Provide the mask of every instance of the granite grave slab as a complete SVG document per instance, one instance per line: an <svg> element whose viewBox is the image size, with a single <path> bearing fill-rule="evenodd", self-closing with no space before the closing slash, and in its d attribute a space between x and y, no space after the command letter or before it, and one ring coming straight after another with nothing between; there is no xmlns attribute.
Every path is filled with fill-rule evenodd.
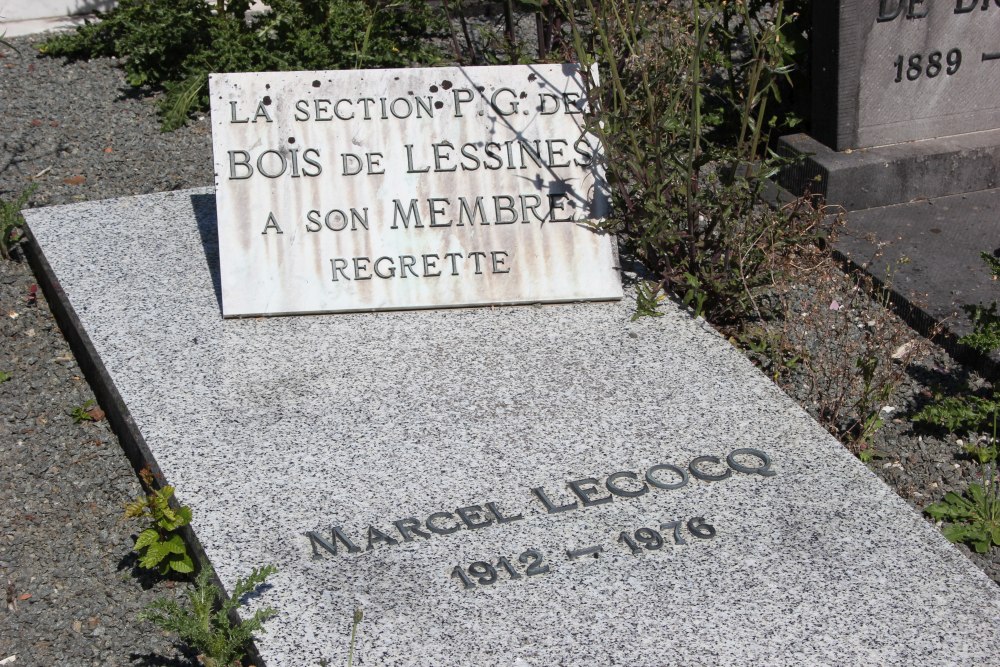
<svg viewBox="0 0 1000 667"><path fill-rule="evenodd" d="M613 299L622 295L613 240L591 226L607 214L608 196L600 165L599 142L585 130L586 85L576 64L350 71L213 74L210 78L217 201L219 212L223 311L228 316Z"/></svg>
<svg viewBox="0 0 1000 667"><path fill-rule="evenodd" d="M125 423L194 512L193 528L226 586L254 566L273 563L280 569L270 589L251 602L280 609L257 644L269 667L346 663L353 612L363 609L355 653L357 665L1000 665L1000 589L710 328L666 303L663 317L631 320L634 301L268 318L223 319L213 190L203 189L26 211L33 263L76 346L120 401L104 407L125 412Z"/></svg>
<svg viewBox="0 0 1000 667"><path fill-rule="evenodd" d="M962 308L967 305L988 305L1000 297L997 283L981 258L981 253L1000 254L997 231L1000 214L1000 190L994 189L854 212L849 215L849 232L836 238L834 248L855 265L863 267L876 279L890 278L887 285L893 293L896 309L911 325L924 333L982 375L1000 378L1000 353L984 357L960 346L957 339L973 331L972 322Z"/></svg>

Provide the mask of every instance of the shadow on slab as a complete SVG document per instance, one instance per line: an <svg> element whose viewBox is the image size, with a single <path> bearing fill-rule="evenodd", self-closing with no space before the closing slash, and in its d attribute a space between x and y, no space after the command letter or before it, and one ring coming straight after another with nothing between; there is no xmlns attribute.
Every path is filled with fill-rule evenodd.
<svg viewBox="0 0 1000 667"><path fill-rule="evenodd" d="M221 316L222 310L221 281L216 205L214 194L192 194L191 200L209 271L211 275L213 287Z"/></svg>
<svg viewBox="0 0 1000 667"><path fill-rule="evenodd" d="M154 653L139 654L135 653L130 654L129 658L133 667L196 667L201 664L197 658L197 655L187 647L182 644L178 643L177 646L178 651L183 653L183 657L169 657Z"/></svg>

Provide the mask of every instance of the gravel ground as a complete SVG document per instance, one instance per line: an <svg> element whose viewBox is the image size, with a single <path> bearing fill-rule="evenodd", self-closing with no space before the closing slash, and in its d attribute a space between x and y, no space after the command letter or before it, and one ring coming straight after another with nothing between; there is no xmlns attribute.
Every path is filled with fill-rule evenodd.
<svg viewBox="0 0 1000 667"><path fill-rule="evenodd" d="M13 261L0 261L0 369L12 377L0 385L0 582L7 587L7 606L0 610L0 660L17 655L16 665L194 665L168 637L135 617L156 596L182 594L186 585L135 577L129 555L136 527L121 520L123 505L142 490L117 440L104 421L76 423L70 413L93 397L40 292L33 292L34 277L19 252ZM0 49L0 198L10 200L32 182L39 188L28 204L32 207L209 185L213 182L210 129L205 117L172 134L160 134L152 100L129 89L113 59L68 64L33 55L38 38L16 38L24 58ZM870 467L919 510L949 490L963 490L977 473L956 439L915 432L905 414L927 400L936 382L955 382L970 373L874 303L856 294L831 262L818 259L799 272L799 280L779 293L784 304L799 314L799 330L783 331L809 358L781 381L785 388L815 415L831 402L837 375L856 376L851 355L876 341L884 350L914 339L923 350L913 364L888 369L898 389L885 404L887 424L872 441L877 455ZM996 549L984 556L969 553L974 562L1000 584L1000 555ZM842 337L814 335L818 328L841 331Z"/></svg>
<svg viewBox="0 0 1000 667"><path fill-rule="evenodd" d="M106 421L76 423L69 413L94 398L40 291L32 303L33 274L24 260L0 261L0 369L12 377L0 386L0 583L7 588L7 605L0 610L0 661L16 654L16 666L139 665L195 665L176 650L171 639L135 616L157 596L181 594L184 585L136 579L129 556L137 525L121 520L124 504L142 493L137 478ZM33 207L199 186L212 185L211 131L205 118L174 134L160 134L152 102L134 96L112 59L63 65L61 61L33 56L35 38L12 39L25 57L0 50L0 198L9 200L33 182L39 187L29 203Z"/></svg>

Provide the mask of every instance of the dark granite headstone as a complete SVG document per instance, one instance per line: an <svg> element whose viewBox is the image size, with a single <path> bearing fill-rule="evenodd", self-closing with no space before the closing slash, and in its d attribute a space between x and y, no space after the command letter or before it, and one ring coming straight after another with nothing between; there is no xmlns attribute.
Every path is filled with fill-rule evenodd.
<svg viewBox="0 0 1000 667"><path fill-rule="evenodd" d="M797 194L807 191L825 194L828 201L851 210L987 189L1000 183L1000 0L822 0L813 3L811 132L782 138L784 153L809 156L805 161L781 175L782 185Z"/></svg>
<svg viewBox="0 0 1000 667"><path fill-rule="evenodd" d="M1000 2L994 0L826 0L814 3L814 65L813 136L837 151L870 147L1000 128Z"/></svg>

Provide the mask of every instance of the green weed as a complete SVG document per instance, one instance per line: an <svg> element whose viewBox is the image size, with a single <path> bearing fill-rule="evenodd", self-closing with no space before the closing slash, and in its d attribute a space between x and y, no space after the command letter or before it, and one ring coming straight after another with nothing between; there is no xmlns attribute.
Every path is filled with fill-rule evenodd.
<svg viewBox="0 0 1000 667"><path fill-rule="evenodd" d="M196 578L194 586L187 592L188 604L182 607L176 600L163 598L156 600L140 615L140 619L149 621L166 631L177 634L183 642L199 653L199 658L206 667L229 667L238 665L245 653L245 647L252 639L254 634L264 630L263 623L278 612L269 607L257 611L248 619L235 623L229 617L241 604L244 597L257 590L276 569L271 565L260 568L255 568L248 577L238 579L230 597L226 598L221 590L211 582L213 572L210 567L204 568Z"/></svg>
<svg viewBox="0 0 1000 667"><path fill-rule="evenodd" d="M93 399L89 399L83 403L83 404L72 409L70 415L75 423L91 422L95 421L95 417L91 414L91 410L96 406L96 401Z"/></svg>
<svg viewBox="0 0 1000 667"><path fill-rule="evenodd" d="M924 509L934 520L951 522L941 530L946 538L953 542L963 542L968 544L978 553L987 553L992 545L1000 546L1000 502L998 481L996 475L996 465L985 467L984 484L972 483L963 496L953 492L947 493L942 501L933 504Z"/></svg>
<svg viewBox="0 0 1000 667"><path fill-rule="evenodd" d="M1000 389L994 384L991 390L975 392L968 386L962 391L950 396L939 393L935 395L935 400L913 416L913 421L941 427L952 433L960 433L964 431L984 432L989 429L990 421L1000 410ZM987 305L966 305L964 309L972 321L973 331L958 341L984 354L1000 349L1000 318L997 301ZM981 257L986 264L994 279L1000 278L1000 260L987 253L982 253Z"/></svg>
<svg viewBox="0 0 1000 667"><path fill-rule="evenodd" d="M972 483L963 496L950 491L943 500L927 507L924 511L936 520L950 522L942 532L951 541L968 543L979 553L987 553L993 544L1000 546L1000 482L998 475L997 419L1000 414L1000 392L994 384L991 392L976 395L969 387L955 395L945 397L938 394L933 402L915 415L914 421L940 426L953 433L964 431L979 432L987 430L992 420L992 437L987 445L969 444L963 449L982 465L983 484ZM986 306L969 306L965 308L973 322L973 332L961 338L960 342L982 353L987 353L1000 349L1000 319L997 314L997 302ZM1000 260L987 253L981 254L994 279L1000 278Z"/></svg>
<svg viewBox="0 0 1000 667"><path fill-rule="evenodd" d="M961 342L981 353L988 353L994 350L1000 349L1000 316L997 302L993 302L989 306L981 305L967 305L962 308L969 317L973 326L973 331L962 338ZM994 280L1000 279L1000 259L984 251L980 256L990 271Z"/></svg>
<svg viewBox="0 0 1000 667"><path fill-rule="evenodd" d="M32 184L23 191L11 202L0 199L0 255L5 259L10 259L10 247L19 240L24 222L21 212L37 188L37 184Z"/></svg>
<svg viewBox="0 0 1000 667"><path fill-rule="evenodd" d="M913 421L941 427L952 433L961 433L965 431L981 431L990 418L1000 407L1000 397L994 392L992 396L982 396L964 392L954 396L946 396L936 392L934 402L924 407L913 417Z"/></svg>
<svg viewBox="0 0 1000 667"><path fill-rule="evenodd" d="M169 505L175 489L170 485L154 490L152 473L146 467L140 475L148 491L146 495L128 504L125 513L125 518L138 518L148 520L148 525L137 537L133 548L139 556L139 567L151 570L155 569L165 576L172 572L188 574L194 571L194 563L181 536L177 531L190 523L193 514L188 506L182 506L175 510Z"/></svg>
<svg viewBox="0 0 1000 667"><path fill-rule="evenodd" d="M363 610L359 608L356 608L353 615L348 657L347 667L352 667L353 661L357 630L363 619Z"/></svg>
<svg viewBox="0 0 1000 667"><path fill-rule="evenodd" d="M997 461L1000 454L1000 448L995 438L987 442L990 444L982 444L979 442L974 442L963 445L964 451L974 460L980 464L986 464Z"/></svg>
<svg viewBox="0 0 1000 667"><path fill-rule="evenodd" d="M631 319L635 321L642 317L659 317L664 314L659 310L659 305L666 296L661 294L662 285L651 283L644 281L640 281L636 287L636 310Z"/></svg>
<svg viewBox="0 0 1000 667"><path fill-rule="evenodd" d="M860 461L867 464L872 462L877 459L886 458L886 453L874 448L867 442L859 443L857 455Z"/></svg>
<svg viewBox="0 0 1000 667"><path fill-rule="evenodd" d="M884 426L881 408L891 396L901 378L897 376L893 381L882 381L878 374L880 364L887 362L883 353L870 349L854 360L861 379L861 392L854 406L860 418L848 435L854 442L869 443L872 436Z"/></svg>
<svg viewBox="0 0 1000 667"><path fill-rule="evenodd" d="M0 384L1 384L8 381L12 379L12 375L9 373L2 371L0 371Z"/></svg>

